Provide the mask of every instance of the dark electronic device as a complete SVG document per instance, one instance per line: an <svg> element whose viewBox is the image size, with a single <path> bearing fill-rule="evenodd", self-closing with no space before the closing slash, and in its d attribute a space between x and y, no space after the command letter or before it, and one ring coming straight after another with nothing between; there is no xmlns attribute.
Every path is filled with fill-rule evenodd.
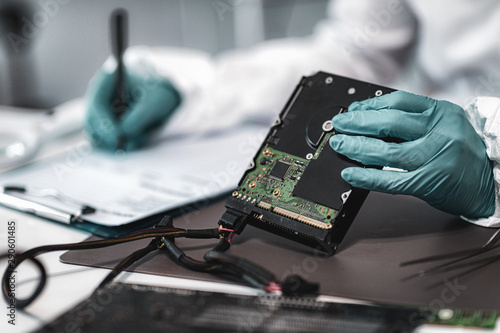
<svg viewBox="0 0 500 333"><path fill-rule="evenodd" d="M498 315L492 311L456 310L376 304L356 304L325 302L312 297L291 297L272 295L249 296L190 290L173 289L160 287L115 283L98 290L85 300L55 320L35 332L39 333L60 332L119 332L124 333L144 331L149 332L203 333L212 332L360 332L368 333L413 332L415 328L426 323L437 325L455 325L488 329L494 329Z"/></svg>
<svg viewBox="0 0 500 333"><path fill-rule="evenodd" d="M369 191L353 188L341 178L340 173L345 167L361 165L342 156L331 149L328 143L330 137L336 134L330 121L333 116L346 111L351 102L359 101L392 92L393 89L322 72L309 77L303 77L268 134L239 183L238 187L226 201L226 211L219 222L221 226L233 229L239 234L247 223L312 247L317 247L332 255L344 237L367 195Z"/></svg>
<svg viewBox="0 0 500 333"><path fill-rule="evenodd" d="M90 297L65 314L35 332L42 333L70 331L83 333L92 332L174 332L178 333L255 332L361 332L369 333L390 332L410 332L425 322L429 315L427 310L422 310L392 306L373 306L357 304L328 303L319 301L314 298L296 298L277 296L251 296L237 295L116 283L97 291ZM408 320L417 316L417 320Z"/></svg>

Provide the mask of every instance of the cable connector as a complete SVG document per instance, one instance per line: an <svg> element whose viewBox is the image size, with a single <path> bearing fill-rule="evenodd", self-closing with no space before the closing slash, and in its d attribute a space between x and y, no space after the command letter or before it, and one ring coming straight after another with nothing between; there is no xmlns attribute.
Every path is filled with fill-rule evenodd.
<svg viewBox="0 0 500 333"><path fill-rule="evenodd" d="M231 229L237 234L239 234L243 231L245 224L243 223L244 219L242 215L237 213L233 213L233 212L229 210L225 210L227 211L223 214L219 220L218 224L224 228Z"/></svg>
<svg viewBox="0 0 500 333"><path fill-rule="evenodd" d="M173 224L173 220L171 216L169 215L165 215L158 224L156 224L154 228L156 229L163 228L174 228Z"/></svg>
<svg viewBox="0 0 500 333"><path fill-rule="evenodd" d="M169 215L165 215L161 220L161 221L154 226L154 229L173 228L174 228L173 224L173 220L171 216ZM162 237L156 237L156 243L158 248L160 249L167 245L162 241L166 238ZM171 243L175 243L175 238L167 238L169 239Z"/></svg>

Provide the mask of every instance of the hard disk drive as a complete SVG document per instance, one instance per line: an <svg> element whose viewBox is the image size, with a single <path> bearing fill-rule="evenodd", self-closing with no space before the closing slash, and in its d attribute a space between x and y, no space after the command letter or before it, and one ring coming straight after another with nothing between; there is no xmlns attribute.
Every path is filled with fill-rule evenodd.
<svg viewBox="0 0 500 333"><path fill-rule="evenodd" d="M336 134L331 123L332 117L339 113L347 111L348 106L353 102L392 92L392 89L322 72L309 77L303 77L269 132L240 181L237 188L227 200L225 205L227 210L218 223L222 226L235 229L239 233L248 224L327 252L333 254L344 237L369 192L352 187L340 177L340 173L344 168L360 164L336 153L329 145L329 138Z"/></svg>

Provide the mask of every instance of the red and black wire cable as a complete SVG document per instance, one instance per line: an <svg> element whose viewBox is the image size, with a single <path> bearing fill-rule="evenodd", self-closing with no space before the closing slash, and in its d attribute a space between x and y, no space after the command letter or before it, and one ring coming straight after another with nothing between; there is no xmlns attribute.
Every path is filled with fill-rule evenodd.
<svg viewBox="0 0 500 333"><path fill-rule="evenodd" d="M2 289L4 297L9 301L15 300L17 308L24 308L33 302L43 290L47 279L47 274L43 265L36 257L41 254L54 251L94 249L102 248L141 239L152 238L147 246L132 253L116 265L97 288L103 287L114 280L117 275L148 254L156 250L164 250L180 265L191 270L222 276L241 283L270 292L277 292L283 290L271 272L247 260L225 253L228 248L235 233L233 230L225 228L199 229L185 229L173 227L171 216L166 216L154 228L138 231L116 238L66 244L49 245L37 247L15 256L14 260L9 260L9 264L2 278ZM19 265L26 260L30 260L40 269L40 278L37 286L32 294L28 297L23 299L15 298L13 294L12 286L9 281ZM212 238L220 240L212 250L208 251L202 261L192 258L185 254L175 243L175 238L183 238ZM317 285L306 283L311 286L317 291ZM0 258L6 258L8 254L4 254Z"/></svg>

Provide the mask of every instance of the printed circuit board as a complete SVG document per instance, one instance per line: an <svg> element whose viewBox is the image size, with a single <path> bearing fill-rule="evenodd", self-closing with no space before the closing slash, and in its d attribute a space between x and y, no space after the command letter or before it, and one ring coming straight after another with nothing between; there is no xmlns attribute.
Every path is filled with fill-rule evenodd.
<svg viewBox="0 0 500 333"><path fill-rule="evenodd" d="M291 155L272 148L265 148L261 150L256 162L256 168L252 171L248 173L243 181L239 191L233 192L233 196L237 198L254 204L258 207L262 208L312 226L323 229L330 229L339 211L332 208L292 195L296 185L299 181L310 161L317 158L333 133L329 133L324 136L323 141L316 153L310 155L305 158Z"/></svg>

